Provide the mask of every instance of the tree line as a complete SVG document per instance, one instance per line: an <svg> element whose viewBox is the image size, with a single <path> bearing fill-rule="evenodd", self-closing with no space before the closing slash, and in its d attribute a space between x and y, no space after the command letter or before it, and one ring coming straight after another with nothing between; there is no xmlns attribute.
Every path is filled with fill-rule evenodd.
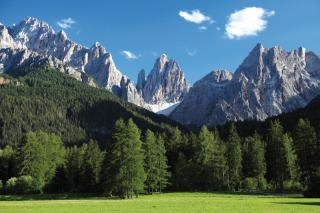
<svg viewBox="0 0 320 213"><path fill-rule="evenodd" d="M92 140L81 145L65 147L59 136L42 131L28 132L23 139L21 146L14 148L7 146L0 150L0 189L2 193L97 193L125 198L131 198L142 193L149 193L160 192L164 190L188 191L192 190L211 191L219 190L238 191L261 191L284 192L288 191L303 192L309 196L319 196L320 190L320 159L319 154L320 148L319 139L314 128L307 119L300 119L293 132L285 132L281 123L277 120L271 121L269 127L262 136L254 131L250 136L240 137L234 124L226 125L227 133L223 138L216 129L210 130L205 126L196 134L192 132L182 132L176 127L172 127L168 133L159 133L148 130L142 132L131 118L127 122L120 118L114 125L111 139L106 147L101 147L96 141Z"/></svg>
<svg viewBox="0 0 320 213"><path fill-rule="evenodd" d="M116 122L113 130L111 143L105 150L101 150L97 142L91 139L88 143L80 146L64 147L63 143L58 135L47 133L42 131L32 132L28 132L23 139L23 145L17 149L8 146L0 151L0 192L9 194L14 193L20 194L29 193L42 193L46 192L63 193L101 193L112 196L131 198L143 192L151 193L155 192L159 192L166 187L169 177L166 154L163 137L148 130L141 141L141 132L134 122L130 118L126 123L121 119Z"/></svg>

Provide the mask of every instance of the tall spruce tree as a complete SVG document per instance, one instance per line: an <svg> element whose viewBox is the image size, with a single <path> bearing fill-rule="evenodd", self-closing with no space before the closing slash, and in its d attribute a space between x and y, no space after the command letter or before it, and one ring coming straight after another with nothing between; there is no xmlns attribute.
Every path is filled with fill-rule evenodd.
<svg viewBox="0 0 320 213"><path fill-rule="evenodd" d="M210 132L206 126L203 126L200 131L198 137L198 143L196 148L197 168L195 171L196 176L197 174L197 179L195 179L196 183L195 184L198 189L203 190L210 188L211 188L211 180L212 168L210 163L212 162L214 146L214 137L212 133Z"/></svg>
<svg viewBox="0 0 320 213"><path fill-rule="evenodd" d="M169 182L168 183L168 179L170 175L168 171L168 166L167 162L166 151L164 143L164 138L160 133L157 137L156 142L157 158L156 162L157 162L156 166L158 171L158 177L157 175L158 182L157 180L158 188L159 192L162 192L163 189L165 189Z"/></svg>
<svg viewBox="0 0 320 213"><path fill-rule="evenodd" d="M258 134L257 132L252 136L248 136L250 137L245 138L242 150L243 152L242 169L243 167L243 176L246 178L254 178L257 182L259 188L262 189L264 188L265 179L264 178L266 172L265 151L264 145L261 140L261 138Z"/></svg>
<svg viewBox="0 0 320 213"><path fill-rule="evenodd" d="M128 161L129 183L130 189L128 197L132 198L133 194L134 195L138 196L138 194L144 191L144 184L146 177L146 176L143 165L144 164L143 160L144 158L142 150L142 143L140 139L141 134L139 129L133 121L132 119L129 119L127 125L127 135L129 143L128 144L128 154L127 152L129 161Z"/></svg>
<svg viewBox="0 0 320 213"><path fill-rule="evenodd" d="M82 173L82 167L84 160L84 155L85 151L87 148L87 144L85 144L79 147L75 146L66 149L66 156L65 158L66 160L64 168L65 170L67 182L66 184L67 188L65 189L69 192L74 193L79 193L80 191L80 185L81 187L80 181Z"/></svg>
<svg viewBox="0 0 320 213"><path fill-rule="evenodd" d="M280 191L284 191L284 185L285 181L296 180L298 175L298 170L297 165L296 156L293 149L293 142L291 137L283 132L283 128L279 120L274 120L276 121L271 121L271 123L268 135L267 152L267 171L269 180L272 182L276 190Z"/></svg>
<svg viewBox="0 0 320 213"><path fill-rule="evenodd" d="M197 153L198 158L198 162L203 165L207 165L210 160L211 160L213 156L214 144L214 137L212 133L210 132L206 126L203 126L200 131L198 138L199 143L198 154Z"/></svg>
<svg viewBox="0 0 320 213"><path fill-rule="evenodd" d="M242 157L241 148L241 143L240 145L241 140L234 125L232 124L231 124L229 129L227 141L226 155L227 157L227 185L229 190L233 190L239 189L240 185L241 175Z"/></svg>
<svg viewBox="0 0 320 213"><path fill-rule="evenodd" d="M112 133L112 139L110 144L107 148L107 153L104 160L101 179L103 180L104 184L103 188L104 188L105 193L112 195L118 195L124 197L126 192L125 191L126 187L125 183L125 177L124 173L126 169L124 151L125 153L127 139L126 136L126 125L123 119L118 119L115 123Z"/></svg>
<svg viewBox="0 0 320 213"><path fill-rule="evenodd" d="M158 164L158 150L156 142L156 137L152 131L148 130L147 129L145 136L143 144L144 156L144 167L146 174L146 181L145 183L148 194L154 192L157 188L158 184L159 170L157 162Z"/></svg>
<svg viewBox="0 0 320 213"><path fill-rule="evenodd" d="M308 184L309 179L316 170L317 166L319 166L317 162L317 141L315 129L310 124L309 120L299 119L297 126L294 131L293 133L294 145L299 161L300 170L301 172L301 176L303 183Z"/></svg>
<svg viewBox="0 0 320 213"><path fill-rule="evenodd" d="M206 126L201 128L199 135L198 140L197 157L198 164L200 165L198 169L200 173L198 180L199 182L198 187L203 190L204 189L212 189L210 190L222 189L224 185L224 178L226 165L226 161L224 155L225 151L220 139L217 131L213 132L209 131Z"/></svg>
<svg viewBox="0 0 320 213"><path fill-rule="evenodd" d="M215 141L213 153L213 158L211 163L213 171L213 189L216 190L220 190L225 189L226 176L227 162L226 155L225 157L226 152L226 148L225 143L220 139L218 131L215 131L214 134Z"/></svg>
<svg viewBox="0 0 320 213"><path fill-rule="evenodd" d="M108 174L109 184L108 184L110 192L120 196L128 198L132 198L135 193L136 197L144 188L144 182L146 177L143 166L143 159L144 159L141 146L142 146L140 139L140 131L130 118L127 124L127 126L122 119L121 119L116 122L112 135L112 142L109 153L110 157L110 161L107 172Z"/></svg>
<svg viewBox="0 0 320 213"><path fill-rule="evenodd" d="M89 145L86 145L84 150L82 163L81 167L80 180L81 191L84 192L88 193L92 193L100 191L98 187L100 180L101 166L103 159L103 153L100 149L99 146L96 141L92 140L90 140L88 144Z"/></svg>

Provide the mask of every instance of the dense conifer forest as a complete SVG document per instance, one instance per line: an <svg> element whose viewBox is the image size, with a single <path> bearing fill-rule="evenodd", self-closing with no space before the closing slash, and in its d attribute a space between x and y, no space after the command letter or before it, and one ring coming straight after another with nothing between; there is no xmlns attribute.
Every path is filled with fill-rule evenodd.
<svg viewBox="0 0 320 213"><path fill-rule="evenodd" d="M260 122L251 121L231 123L215 128L202 127L198 128L185 127L164 117L122 101L105 90L88 86L47 67L37 69L28 69L11 72L11 76L2 76L10 81L0 86L0 192L4 194L48 193L92 193L125 198L131 198L142 193L152 193L165 191L219 191L278 192L303 192L307 196L320 196L320 135L318 119L319 97L302 109Z"/></svg>

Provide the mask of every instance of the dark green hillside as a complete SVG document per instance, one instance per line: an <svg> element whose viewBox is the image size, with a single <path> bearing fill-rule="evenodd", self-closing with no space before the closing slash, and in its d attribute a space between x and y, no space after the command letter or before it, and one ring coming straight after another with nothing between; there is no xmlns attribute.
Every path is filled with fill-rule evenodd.
<svg viewBox="0 0 320 213"><path fill-rule="evenodd" d="M178 124L168 119L164 116L158 115L126 102L115 96L111 93L103 89L94 88L77 81L72 78L50 68L36 68L38 69L15 71L13 76L3 76L7 79L10 79L10 83L0 85L0 146L10 145L17 146L20 142L25 133L31 130L42 130L48 132L53 132L60 135L66 144L71 144L80 143L86 141L90 138L97 139L101 145L105 144L110 135L110 131L114 125L115 121L120 118L126 119L133 118L134 122L143 130L150 129L157 132L166 131L172 126L178 126Z"/></svg>

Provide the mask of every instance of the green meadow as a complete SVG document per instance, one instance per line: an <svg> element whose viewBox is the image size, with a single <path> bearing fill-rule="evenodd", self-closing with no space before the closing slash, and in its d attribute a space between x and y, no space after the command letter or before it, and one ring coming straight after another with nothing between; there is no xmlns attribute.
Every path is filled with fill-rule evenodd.
<svg viewBox="0 0 320 213"><path fill-rule="evenodd" d="M0 213L20 212L23 213L48 212L57 213L78 212L83 212L87 213L94 212L124 212L129 213L133 212L144 213L167 213L171 212L180 213L196 212L194 213L209 212L286 212L320 212L320 199L315 199L303 198L299 195L252 195L225 193L200 193L195 192L191 193L169 193L149 195L144 195L134 199L129 200L109 199L100 197L67 195L25 195L21 196L17 195L4 195L0 196Z"/></svg>

